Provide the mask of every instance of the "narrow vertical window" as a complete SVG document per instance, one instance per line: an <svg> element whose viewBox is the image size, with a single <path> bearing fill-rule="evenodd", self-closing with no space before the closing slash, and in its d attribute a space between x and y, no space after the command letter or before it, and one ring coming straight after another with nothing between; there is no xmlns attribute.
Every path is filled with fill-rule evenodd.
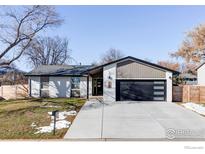
<svg viewBox="0 0 205 154"><path fill-rule="evenodd" d="M40 81L41 84L40 85L41 90L40 88L41 96L42 97L49 97L49 77L47 76L41 76Z"/></svg>
<svg viewBox="0 0 205 154"><path fill-rule="evenodd" d="M71 80L71 97L80 97L80 77L72 77Z"/></svg>

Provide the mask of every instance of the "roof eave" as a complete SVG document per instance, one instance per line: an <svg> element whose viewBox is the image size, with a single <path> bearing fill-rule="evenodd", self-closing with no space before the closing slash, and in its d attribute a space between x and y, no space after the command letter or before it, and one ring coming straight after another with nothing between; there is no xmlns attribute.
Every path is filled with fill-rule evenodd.
<svg viewBox="0 0 205 154"><path fill-rule="evenodd" d="M55 76L55 77L59 76L64 77L62 76L67 76L71 77L74 76L72 77L80 76L78 77L87 76L87 74L79 74L73 75L69 74L59 75L52 74L54 75L48 74L26 74L28 75L24 75L29 77L34 76Z"/></svg>
<svg viewBox="0 0 205 154"><path fill-rule="evenodd" d="M205 62L203 63L196 68L195 70L197 70L205 64Z"/></svg>

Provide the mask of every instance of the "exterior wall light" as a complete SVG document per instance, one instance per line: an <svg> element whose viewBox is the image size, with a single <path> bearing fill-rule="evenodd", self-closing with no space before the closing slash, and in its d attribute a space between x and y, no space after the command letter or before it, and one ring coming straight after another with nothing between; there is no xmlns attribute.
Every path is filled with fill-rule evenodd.
<svg viewBox="0 0 205 154"><path fill-rule="evenodd" d="M108 79L112 80L111 73L112 72L109 72Z"/></svg>

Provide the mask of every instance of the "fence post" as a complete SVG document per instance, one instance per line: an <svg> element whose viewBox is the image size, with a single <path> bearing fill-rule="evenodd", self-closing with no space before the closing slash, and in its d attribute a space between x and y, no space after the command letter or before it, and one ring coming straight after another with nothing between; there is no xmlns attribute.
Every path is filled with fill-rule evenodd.
<svg viewBox="0 0 205 154"><path fill-rule="evenodd" d="M187 101L190 102L190 86L188 84L187 89L187 98L188 96Z"/></svg>
<svg viewBox="0 0 205 154"><path fill-rule="evenodd" d="M201 90L200 86L198 86L199 90L199 103L201 103L201 99L200 96Z"/></svg>

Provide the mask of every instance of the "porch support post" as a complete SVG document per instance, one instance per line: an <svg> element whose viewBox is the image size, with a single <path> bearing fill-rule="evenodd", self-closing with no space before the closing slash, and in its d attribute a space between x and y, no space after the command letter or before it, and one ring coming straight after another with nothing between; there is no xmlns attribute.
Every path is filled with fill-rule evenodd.
<svg viewBox="0 0 205 154"><path fill-rule="evenodd" d="M29 88L29 97L31 97L31 85L32 87L31 83L31 80L32 79L28 78Z"/></svg>
<svg viewBox="0 0 205 154"><path fill-rule="evenodd" d="M87 77L87 99L89 99L89 74Z"/></svg>

